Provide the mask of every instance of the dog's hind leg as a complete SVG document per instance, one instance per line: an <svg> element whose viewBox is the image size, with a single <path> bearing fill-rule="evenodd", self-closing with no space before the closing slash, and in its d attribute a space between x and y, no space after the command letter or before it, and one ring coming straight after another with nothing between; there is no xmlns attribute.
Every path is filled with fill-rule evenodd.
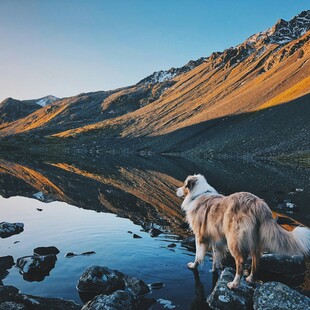
<svg viewBox="0 0 310 310"><path fill-rule="evenodd" d="M255 252L253 255L252 253L252 261L251 272L249 276L245 278L248 283L253 283L254 281L254 274L257 268L258 261L259 257Z"/></svg>
<svg viewBox="0 0 310 310"><path fill-rule="evenodd" d="M193 269L197 268L199 264L203 263L206 254L207 248L207 244L202 242L200 242L196 237L196 251L195 260L194 262L190 262L187 264L188 268Z"/></svg>
<svg viewBox="0 0 310 310"><path fill-rule="evenodd" d="M236 268L236 273L233 281L228 283L227 286L229 289L233 289L238 287L239 286L243 271L243 261L242 257L233 257L235 258Z"/></svg>

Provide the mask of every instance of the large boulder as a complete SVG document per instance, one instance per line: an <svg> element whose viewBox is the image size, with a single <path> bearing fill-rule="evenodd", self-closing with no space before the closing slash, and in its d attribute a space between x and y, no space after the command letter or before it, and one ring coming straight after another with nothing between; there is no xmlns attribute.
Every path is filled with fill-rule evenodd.
<svg viewBox="0 0 310 310"><path fill-rule="evenodd" d="M286 310L290 309L299 310L310 309L310 298L303 295L283 284L278 282L269 282L264 284L255 290L253 298L254 306L253 304L254 310Z"/></svg>
<svg viewBox="0 0 310 310"><path fill-rule="evenodd" d="M94 295L103 294L107 295L119 290L123 290L125 289L131 291L135 295L141 295L145 294L149 292L149 288L143 281L133 277L126 275L119 271L110 269L106 267L100 266L92 266L85 271L80 278L77 285L78 292L85 293Z"/></svg>
<svg viewBox="0 0 310 310"><path fill-rule="evenodd" d="M0 238L6 238L11 236L17 234L21 233L24 229L24 224L22 223L13 223L1 222L0 225Z"/></svg>
<svg viewBox="0 0 310 310"><path fill-rule="evenodd" d="M261 256L259 263L259 267L260 271L265 271L282 275L283 276L295 278L303 276L307 270L304 256L299 255L295 255L291 256L290 255L270 254L265 254Z"/></svg>
<svg viewBox="0 0 310 310"><path fill-rule="evenodd" d="M227 287L227 283L233 281L235 275L235 271L232 267L227 267L221 274L217 283L213 291L207 299L208 304L212 309L231 310L231 309L238 310L243 310L250 309L252 305L252 299L254 288L247 284L243 277L238 288L233 290L231 290Z"/></svg>
<svg viewBox="0 0 310 310"><path fill-rule="evenodd" d="M45 277L49 275L50 271L55 267L55 264L57 259L56 255L48 255L42 256L34 255L32 256L28 256L22 257L17 259L16 266L17 267L19 268L20 272L23 276L24 280L31 281L29 282L35 281L39 281L37 282L43 281Z"/></svg>
<svg viewBox="0 0 310 310"><path fill-rule="evenodd" d="M92 300L85 304L82 308L82 310L97 310L101 309L118 310L130 310L137 309L137 307L134 295L130 292L126 292L121 290L117 290L119 291L116 291L110 295L104 295L102 294L97 296Z"/></svg>
<svg viewBox="0 0 310 310"><path fill-rule="evenodd" d="M45 309L54 310L80 310L81 306L77 304L72 301L68 301L60 298L44 298L20 293L18 289L12 286L0 286L0 309L7 310L13 309L15 310L19 309L21 310L25 309L42 310L47 310Z"/></svg>

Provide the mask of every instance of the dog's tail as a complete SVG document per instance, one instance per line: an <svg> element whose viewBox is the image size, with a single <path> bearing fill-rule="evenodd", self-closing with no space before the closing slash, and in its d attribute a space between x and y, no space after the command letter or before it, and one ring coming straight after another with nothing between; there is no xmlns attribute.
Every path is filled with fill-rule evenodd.
<svg viewBox="0 0 310 310"><path fill-rule="evenodd" d="M289 232L276 223L271 214L269 207L263 202L264 206L260 206L268 212L261 212L259 233L260 235L261 246L263 250L268 250L268 251L280 254L296 255L300 254L305 255L310 255L310 229L303 227L296 227L293 231ZM266 214L270 212L269 216ZM265 209L268 208L268 211Z"/></svg>

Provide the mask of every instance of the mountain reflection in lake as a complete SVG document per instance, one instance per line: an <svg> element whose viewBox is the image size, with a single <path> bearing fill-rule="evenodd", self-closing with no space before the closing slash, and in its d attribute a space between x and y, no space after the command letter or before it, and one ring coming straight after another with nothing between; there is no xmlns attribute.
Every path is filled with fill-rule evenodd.
<svg viewBox="0 0 310 310"><path fill-rule="evenodd" d="M15 261L20 257L31 255L34 247L55 245L60 251L54 268L45 275L39 284L35 281L31 282L21 276L18 269L13 267L3 280L3 284L16 286L25 293L41 296L60 297L82 303L75 288L77 280L87 267L94 265L103 265L142 279L149 284L160 282L164 284L163 288L153 291L149 297L170 301L180 309L205 307L202 298L210 293L212 288L211 262L206 258L206 263L199 271L199 276L186 268L186 264L194 254L181 246L181 240L188 234L184 224L184 215L180 209L181 199L175 196L175 191L188 174L201 173L206 176L210 184L226 195L236 191L249 191L265 199L271 208L277 212L283 222L293 224L288 216L305 225L310 226L309 193L309 171L285 166L257 163L196 161L196 163L180 158L162 157L134 157L128 158L82 159L78 161L61 160L48 158L44 161L18 160L12 161L5 159L0 160L0 208L1 221L25 223L24 232L5 239L0 239L0 256L12 255ZM84 256L64 257L67 252L81 253L94 250L95 254ZM148 232L153 226L164 232L153 239ZM164 305L156 304L152 309L163 309ZM141 239L134 239L133 234L140 235Z"/></svg>

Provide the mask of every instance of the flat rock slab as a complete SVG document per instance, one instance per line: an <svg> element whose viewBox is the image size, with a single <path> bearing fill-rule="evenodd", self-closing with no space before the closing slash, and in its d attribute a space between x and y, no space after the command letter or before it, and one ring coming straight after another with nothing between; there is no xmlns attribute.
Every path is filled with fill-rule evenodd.
<svg viewBox="0 0 310 310"><path fill-rule="evenodd" d="M0 225L0 238L7 238L13 235L21 233L24 229L24 224L22 223L13 223L1 222Z"/></svg>
<svg viewBox="0 0 310 310"><path fill-rule="evenodd" d="M251 309L252 305L252 299L254 288L248 285L244 279L242 278L240 285L237 289L231 290L227 287L227 283L233 281L235 274L235 270L229 267L224 269L220 276L218 281L213 291L207 299L208 304L212 309L231 310L231 309L238 310L244 310Z"/></svg>
<svg viewBox="0 0 310 310"><path fill-rule="evenodd" d="M253 298L254 306L253 305L254 310L289 310L287 309L301 310L310 309L310 298L303 295L283 284L278 282L269 282L264 284L255 290Z"/></svg>

